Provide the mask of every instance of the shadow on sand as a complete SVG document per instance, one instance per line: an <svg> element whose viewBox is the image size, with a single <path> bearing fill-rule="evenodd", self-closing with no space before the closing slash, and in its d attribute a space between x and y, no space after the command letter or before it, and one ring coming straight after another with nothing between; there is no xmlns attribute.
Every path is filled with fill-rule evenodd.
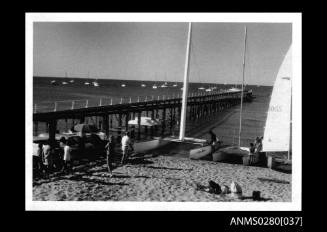
<svg viewBox="0 0 327 232"><path fill-rule="evenodd" d="M255 200L254 200L252 196L242 196L237 199L245 200L248 199L252 199L254 201L268 201L273 199L271 198L267 198L261 197Z"/></svg>
<svg viewBox="0 0 327 232"><path fill-rule="evenodd" d="M194 169L186 169L176 168L162 167L148 166L146 166L147 168L158 169L170 170L183 171L191 171Z"/></svg>
<svg viewBox="0 0 327 232"><path fill-rule="evenodd" d="M149 164L153 164L153 161L146 160L145 158L141 157L135 157L137 158L128 159L126 164L133 165L137 165L142 164L144 165Z"/></svg>
<svg viewBox="0 0 327 232"><path fill-rule="evenodd" d="M104 181L92 179L90 179L86 177L82 177L82 175L77 175L73 176L69 178L64 178L67 179L77 181L83 181L85 182L98 184L105 185L117 185L121 186L128 185L130 184L122 183L109 183Z"/></svg>
<svg viewBox="0 0 327 232"><path fill-rule="evenodd" d="M278 183L286 184L290 184L290 182L288 181L280 180L276 179L272 179L259 177L257 179L261 181L271 182Z"/></svg>

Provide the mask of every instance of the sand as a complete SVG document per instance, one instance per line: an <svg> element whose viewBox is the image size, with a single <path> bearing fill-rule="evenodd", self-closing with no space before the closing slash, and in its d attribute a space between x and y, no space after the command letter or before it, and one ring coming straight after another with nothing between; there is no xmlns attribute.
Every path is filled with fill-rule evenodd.
<svg viewBox="0 0 327 232"><path fill-rule="evenodd" d="M90 165L78 167L72 174L63 174L53 177L48 180L40 180L34 181L33 192L33 200L50 201L175 201L179 202L188 201L196 202L203 201L252 201L252 191L261 191L262 201L282 202L291 201L291 174L280 172L263 167L245 166L238 164L231 164L206 161L192 160L185 158L165 156L158 156L154 157L148 155L144 157L131 157L130 161L125 165L114 169L114 177L108 177L106 165L104 160L93 162ZM230 194L212 194L201 188L208 186L208 180L212 180L221 185L230 185L233 180L241 186L243 191L242 198L239 198Z"/></svg>

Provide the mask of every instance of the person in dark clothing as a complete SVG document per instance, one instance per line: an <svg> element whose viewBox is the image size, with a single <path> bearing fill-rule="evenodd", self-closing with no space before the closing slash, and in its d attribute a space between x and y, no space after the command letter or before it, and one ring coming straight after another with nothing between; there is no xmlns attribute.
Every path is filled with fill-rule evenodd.
<svg viewBox="0 0 327 232"><path fill-rule="evenodd" d="M250 147L249 151L250 149L250 154L256 153L255 152L256 147L255 147L254 143L250 143Z"/></svg>
<svg viewBox="0 0 327 232"><path fill-rule="evenodd" d="M112 173L113 168L112 164L114 160L115 152L115 140L113 135L110 135L108 141L108 142L105 147L106 151L106 158L108 169L108 171L110 175L111 178L113 174Z"/></svg>
<svg viewBox="0 0 327 232"><path fill-rule="evenodd" d="M211 137L210 143L211 145L215 145L217 141L217 138L215 134L211 129L209 132L209 133Z"/></svg>

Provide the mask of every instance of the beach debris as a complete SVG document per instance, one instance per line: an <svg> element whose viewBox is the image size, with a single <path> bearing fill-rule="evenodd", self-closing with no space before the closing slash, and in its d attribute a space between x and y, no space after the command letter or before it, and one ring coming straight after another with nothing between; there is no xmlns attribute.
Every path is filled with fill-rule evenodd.
<svg viewBox="0 0 327 232"><path fill-rule="evenodd" d="M221 188L221 193L223 194L227 194L231 193L229 186L225 185L224 184Z"/></svg>
<svg viewBox="0 0 327 232"><path fill-rule="evenodd" d="M237 183L233 181L231 184L230 189L232 198L233 197L238 197L238 198L242 197L242 190L241 186Z"/></svg>
<svg viewBox="0 0 327 232"><path fill-rule="evenodd" d="M209 193L220 194L222 192L221 189L220 185L211 180L209 182Z"/></svg>
<svg viewBox="0 0 327 232"><path fill-rule="evenodd" d="M254 201L258 201L261 200L260 192L261 193L260 191L253 191L252 193L252 197Z"/></svg>
<svg viewBox="0 0 327 232"><path fill-rule="evenodd" d="M231 193L242 193L242 189L240 185L237 183L233 181L231 184L230 189Z"/></svg>

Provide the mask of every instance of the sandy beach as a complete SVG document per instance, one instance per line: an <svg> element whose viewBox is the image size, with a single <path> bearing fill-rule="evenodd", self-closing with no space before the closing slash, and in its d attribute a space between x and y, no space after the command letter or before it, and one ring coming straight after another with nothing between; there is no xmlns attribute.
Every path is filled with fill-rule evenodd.
<svg viewBox="0 0 327 232"><path fill-rule="evenodd" d="M193 146L189 144L180 145L176 144L158 149L145 155L140 154L130 158L129 163L114 170L114 176L109 179L106 164L104 159L75 166L72 174L55 174L49 179L33 180L33 200L50 201L153 201L253 201L251 197L253 191L261 191L262 201L269 201L278 202L291 201L291 184L292 174L285 173L264 167L246 166L239 164L222 163L200 160L189 160L188 153ZM207 132L212 127L222 141L233 142L227 136L226 127L233 127L238 116L237 106L223 112L211 116L188 125L187 136L207 139ZM224 195L211 194L203 190L211 179L220 185L230 185L233 180L243 188L243 198L238 198L230 194ZM243 133L245 141L258 135L262 135L261 125L251 124L252 130L246 130L247 134ZM245 105L244 112L248 112L248 104L252 108L261 103L260 97L253 102ZM263 116L260 113L257 117Z"/></svg>
<svg viewBox="0 0 327 232"><path fill-rule="evenodd" d="M77 166L72 174L61 175L52 177L48 180L43 179L34 181L33 192L33 200L50 201L179 201L251 201L252 191L261 191L262 200L267 201L280 202L291 201L291 175L266 168L258 167L245 166L237 164L219 163L207 161L196 161L185 158L181 158L165 156L160 156L154 157L150 155L140 157L131 157L129 161L126 165L119 167L114 170L114 177L108 178L106 165L104 160L99 160L83 166ZM221 185L229 185L233 180L241 185L243 192L243 198L239 198L228 194L211 194L201 189L201 186L207 186L210 179Z"/></svg>

